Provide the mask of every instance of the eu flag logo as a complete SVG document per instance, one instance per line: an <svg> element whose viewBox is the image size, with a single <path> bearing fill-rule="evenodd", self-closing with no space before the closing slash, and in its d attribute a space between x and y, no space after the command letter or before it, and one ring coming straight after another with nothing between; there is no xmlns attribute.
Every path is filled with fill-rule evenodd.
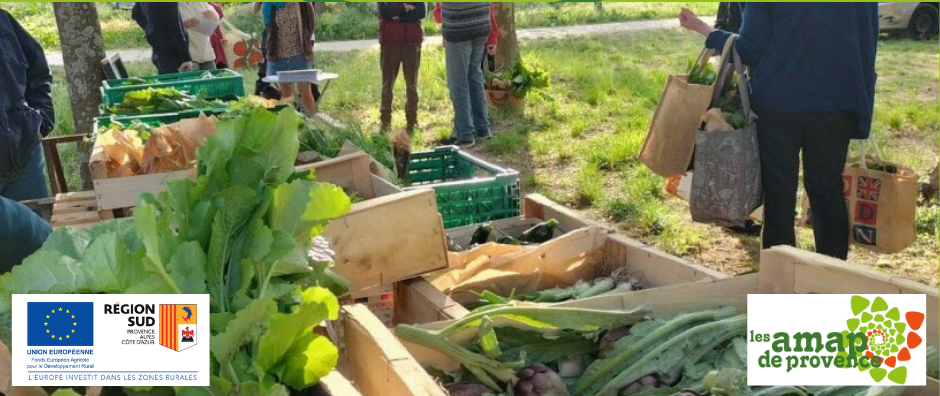
<svg viewBox="0 0 940 396"><path fill-rule="evenodd" d="M27 302L27 346L94 346L93 332L94 326L93 303L89 302Z"/></svg>

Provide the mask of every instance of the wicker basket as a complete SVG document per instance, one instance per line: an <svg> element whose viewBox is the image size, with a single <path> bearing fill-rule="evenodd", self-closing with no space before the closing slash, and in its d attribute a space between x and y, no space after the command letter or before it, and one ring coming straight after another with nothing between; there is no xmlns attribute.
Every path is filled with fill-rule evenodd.
<svg viewBox="0 0 940 396"><path fill-rule="evenodd" d="M491 105L495 107L509 107L516 108L523 107L524 103L524 98L520 98L513 95L512 91L506 90L498 90L486 89L486 96Z"/></svg>

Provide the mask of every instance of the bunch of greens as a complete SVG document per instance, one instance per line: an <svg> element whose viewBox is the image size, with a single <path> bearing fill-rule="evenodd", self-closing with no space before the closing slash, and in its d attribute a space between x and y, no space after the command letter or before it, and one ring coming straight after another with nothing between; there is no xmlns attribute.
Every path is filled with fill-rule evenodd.
<svg viewBox="0 0 940 396"><path fill-rule="evenodd" d="M504 71L500 74L489 74L487 83L488 89L501 90L511 90L514 96L518 98L524 98L531 92L536 91L540 91L551 87L551 81L547 71L539 66L520 60L509 69Z"/></svg>
<svg viewBox="0 0 940 396"><path fill-rule="evenodd" d="M176 393L216 395L281 395L313 385L333 368L339 356L331 341L311 331L324 320L337 319L339 308L336 297L325 286L337 284L327 271L333 254L319 235L331 221L350 210L350 200L338 187L301 178L288 182L294 173L293 162L298 152L297 130L300 122L294 111L272 112L258 108L246 116L219 122L217 133L207 139L198 152L197 178L169 182L163 194L143 195L132 219L106 222L81 233L66 229L56 230L41 249L0 279L0 335L9 343L12 293L211 294L211 387L196 389L176 388ZM168 394L167 388L135 389L135 394Z"/></svg>
<svg viewBox="0 0 940 396"><path fill-rule="evenodd" d="M124 80L121 84L121 86L125 87L142 85L155 84L159 82L155 77L131 77Z"/></svg>
<svg viewBox="0 0 940 396"><path fill-rule="evenodd" d="M724 86L715 89L721 89L721 93L712 104L711 108L719 108L724 113L731 114L729 122L734 129L743 129L746 125L746 119L740 95L738 84L739 79L736 73L732 72L731 77Z"/></svg>
<svg viewBox="0 0 940 396"><path fill-rule="evenodd" d="M713 85L717 78L717 73L714 66L711 62L704 62L704 64L699 64L696 58L690 58L687 63L687 69L688 81L690 84L705 85Z"/></svg>
<svg viewBox="0 0 940 396"><path fill-rule="evenodd" d="M220 101L212 101L206 100L206 93L202 92L199 96L189 95L171 87L163 88L149 88L128 92L121 102L103 109L106 115L143 115L173 113L188 110L203 110L223 108L228 106Z"/></svg>

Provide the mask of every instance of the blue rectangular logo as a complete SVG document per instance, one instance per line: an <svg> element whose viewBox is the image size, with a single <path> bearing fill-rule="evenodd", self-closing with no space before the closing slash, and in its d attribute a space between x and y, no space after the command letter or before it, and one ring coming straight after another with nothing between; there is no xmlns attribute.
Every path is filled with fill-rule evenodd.
<svg viewBox="0 0 940 396"><path fill-rule="evenodd" d="M27 302L27 346L47 346L52 347L61 346L65 347L76 346L94 346L94 340L93 330L94 326L93 302Z"/></svg>

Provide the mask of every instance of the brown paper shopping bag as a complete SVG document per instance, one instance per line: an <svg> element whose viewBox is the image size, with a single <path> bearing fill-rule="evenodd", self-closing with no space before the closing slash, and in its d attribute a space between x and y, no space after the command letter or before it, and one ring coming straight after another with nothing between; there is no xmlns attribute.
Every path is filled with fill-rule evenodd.
<svg viewBox="0 0 940 396"><path fill-rule="evenodd" d="M910 167L881 160L880 150L871 138L868 142L873 149L872 157L866 157L866 141L862 142L861 157L847 161L843 176L843 195L846 201L849 221L850 243L875 252L888 254L901 252L916 240L916 214L918 179L916 174ZM799 222L805 226L812 226L811 208L808 197L804 195L802 206L804 212Z"/></svg>
<svg viewBox="0 0 940 396"><path fill-rule="evenodd" d="M660 98L646 138L639 154L639 159L653 172L663 177L678 176L685 174L692 160L696 139L696 134L701 123L701 115L706 112L713 98L714 85L701 85L688 83L688 75L672 75L668 79ZM702 65L708 62L714 51L705 48L697 59L696 64ZM730 46L726 46L722 54L723 58L729 56Z"/></svg>

